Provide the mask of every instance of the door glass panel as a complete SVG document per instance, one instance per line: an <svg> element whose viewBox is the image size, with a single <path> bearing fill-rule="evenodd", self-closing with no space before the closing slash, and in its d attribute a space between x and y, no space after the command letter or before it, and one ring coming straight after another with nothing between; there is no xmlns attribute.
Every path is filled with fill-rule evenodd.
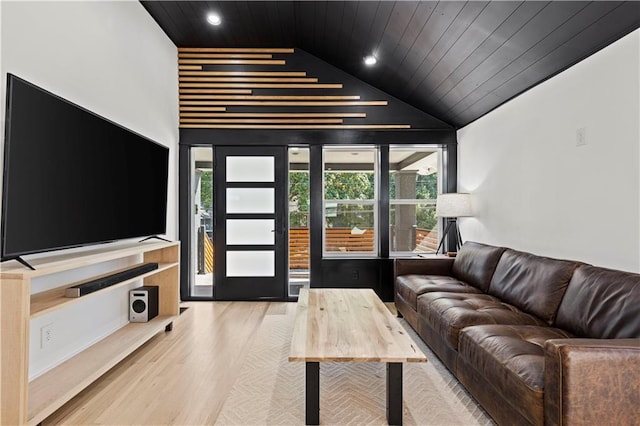
<svg viewBox="0 0 640 426"><path fill-rule="evenodd" d="M231 245L272 245L276 242L274 240L275 232L275 221L272 219L228 219L226 222L226 244Z"/></svg>
<svg viewBox="0 0 640 426"><path fill-rule="evenodd" d="M199 148L191 148L190 158L191 164L191 218L190 222L192 235L189 250L189 267L190 273L189 292L192 297L212 297L215 266L213 227L213 150L209 148Z"/></svg>
<svg viewBox="0 0 640 426"><path fill-rule="evenodd" d="M226 212L231 214L254 213L263 214L261 213L273 214L275 205L275 192L274 188L227 188Z"/></svg>
<svg viewBox="0 0 640 426"><path fill-rule="evenodd" d="M270 156L254 156L256 157L245 156L239 157L229 156L226 160L226 178L227 182L274 182L274 157Z"/></svg>
<svg viewBox="0 0 640 426"><path fill-rule="evenodd" d="M226 273L227 277L271 277L275 276L275 251L227 251L227 258Z"/></svg>

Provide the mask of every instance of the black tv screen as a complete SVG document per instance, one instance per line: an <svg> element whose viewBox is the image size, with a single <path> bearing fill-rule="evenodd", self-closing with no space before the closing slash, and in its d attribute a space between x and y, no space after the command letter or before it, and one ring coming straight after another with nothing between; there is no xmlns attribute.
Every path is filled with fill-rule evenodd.
<svg viewBox="0 0 640 426"><path fill-rule="evenodd" d="M11 74L7 76L7 98L2 203L2 231L1 256L4 260L27 254L123 239L162 234L166 232L168 161L169 152L167 148L23 80Z"/></svg>

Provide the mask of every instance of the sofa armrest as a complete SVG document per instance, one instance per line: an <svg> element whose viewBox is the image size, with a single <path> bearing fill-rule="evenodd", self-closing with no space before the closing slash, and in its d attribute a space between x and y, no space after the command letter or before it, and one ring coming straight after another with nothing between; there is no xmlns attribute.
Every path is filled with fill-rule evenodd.
<svg viewBox="0 0 640 426"><path fill-rule="evenodd" d="M394 281L400 275L416 274L417 275L439 275L450 276L455 259L447 257L439 257L437 258L398 258L394 259Z"/></svg>
<svg viewBox="0 0 640 426"><path fill-rule="evenodd" d="M544 401L545 425L604 424L629 425L640 423L640 339L577 339L553 339L545 342L545 380Z"/></svg>

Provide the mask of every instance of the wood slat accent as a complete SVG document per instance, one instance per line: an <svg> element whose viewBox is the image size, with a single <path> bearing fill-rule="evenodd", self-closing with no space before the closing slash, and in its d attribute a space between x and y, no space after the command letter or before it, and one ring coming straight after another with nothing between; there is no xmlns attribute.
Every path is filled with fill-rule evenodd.
<svg viewBox="0 0 640 426"><path fill-rule="evenodd" d="M282 84L274 83L180 83L180 89L185 88L236 88L259 89L342 89L343 85L340 83L309 83L305 84L291 83L280 83Z"/></svg>
<svg viewBox="0 0 640 426"><path fill-rule="evenodd" d="M287 77L179 77L179 82L229 82L270 83L317 83L319 78L311 78L307 77L303 78Z"/></svg>
<svg viewBox="0 0 640 426"><path fill-rule="evenodd" d="M360 95L180 95L180 99L185 100L217 100L221 99L236 100L323 100L327 101L336 100L360 100Z"/></svg>
<svg viewBox="0 0 640 426"><path fill-rule="evenodd" d="M206 108L206 111L217 112L222 112L226 111L226 108L224 107L210 107ZM196 111L200 110L200 108L194 107L182 107L181 106L180 111ZM194 108L196 109L191 109Z"/></svg>
<svg viewBox="0 0 640 426"><path fill-rule="evenodd" d="M180 126L182 128L199 128L222 129L339 129L409 129L412 127L407 124L380 124L358 125L350 125L346 124L338 125L263 125L221 124L185 124Z"/></svg>
<svg viewBox="0 0 640 426"><path fill-rule="evenodd" d="M371 124L364 122L360 124L344 124L344 118L367 119L367 114L362 112L349 113L345 112L323 113L296 112L297 108L314 107L329 109L337 107L367 107L388 106L388 100L362 100L360 95L327 94L313 95L281 90L300 89L305 90L318 89L322 90L343 89L343 83L325 83L314 77L307 77L308 71L287 71L277 71L260 65L285 65L285 60L263 57L278 53L294 53L294 49L248 48L178 48L179 74L179 96L180 128L231 129L410 129L410 124ZM218 107L247 107L245 111L229 113ZM227 71L215 65L235 65L249 66ZM267 112L272 108L286 107L293 112ZM261 92L257 96L253 89L271 89ZM200 69L182 68L196 66Z"/></svg>
<svg viewBox="0 0 640 426"><path fill-rule="evenodd" d="M225 118L215 119L189 118L181 118L180 122L185 124L189 123L232 124L243 124L247 123L266 124L275 124L279 123L288 124L342 124L344 120L336 118L270 118L266 119L254 118L233 118L223 119Z"/></svg>
<svg viewBox="0 0 640 426"><path fill-rule="evenodd" d="M202 66L200 65L179 65L179 71L188 71L186 72L200 71L202 70Z"/></svg>
<svg viewBox="0 0 640 426"><path fill-rule="evenodd" d="M212 112L220 112L220 107L196 107L182 106L184 107L180 107L180 113L187 111L193 111ZM222 108L223 111L226 111L226 108Z"/></svg>
<svg viewBox="0 0 640 426"><path fill-rule="evenodd" d="M196 66L199 71L193 71L187 70L180 72L180 76L240 76L285 77L306 77L307 73L303 71L290 71L292 72L284 71L211 71L201 70L202 66Z"/></svg>
<svg viewBox="0 0 640 426"><path fill-rule="evenodd" d="M208 89L180 89L180 94L219 94L223 93L232 94L251 94L253 90L247 89Z"/></svg>
<svg viewBox="0 0 640 426"><path fill-rule="evenodd" d="M184 64L219 65L285 65L285 60L274 60L232 59L179 59L179 64L184 65Z"/></svg>
<svg viewBox="0 0 640 426"><path fill-rule="evenodd" d="M182 100L178 103L181 105L192 105L197 106L214 105L237 106L317 106L321 107L330 106L386 106L388 101L211 101L189 100Z"/></svg>
<svg viewBox="0 0 640 426"><path fill-rule="evenodd" d="M311 118L329 118L333 117L344 118L366 118L366 113L350 113L346 112L330 113L293 113L295 112L287 113L253 113L255 112L247 113L225 112L224 113L206 112L181 112L181 117L206 117L210 118L223 117L243 117L266 118L290 117ZM195 107L196 110L209 111L209 108L203 108Z"/></svg>
<svg viewBox="0 0 640 426"><path fill-rule="evenodd" d="M218 53L232 53L234 52L241 53L294 53L294 48L227 48L205 47L179 47L177 52L185 52Z"/></svg>
<svg viewBox="0 0 640 426"><path fill-rule="evenodd" d="M274 55L270 54L239 53L216 53L194 52L186 52L177 54L179 58L190 58L213 59L272 59Z"/></svg>
<svg viewBox="0 0 640 426"><path fill-rule="evenodd" d="M251 95L252 90L248 89L185 89L180 91L181 92L180 96L189 99L191 95L182 95L182 93L188 92L197 93L202 93L206 95L197 95L200 96L209 96L205 94L210 94L217 95L215 94L234 95Z"/></svg>

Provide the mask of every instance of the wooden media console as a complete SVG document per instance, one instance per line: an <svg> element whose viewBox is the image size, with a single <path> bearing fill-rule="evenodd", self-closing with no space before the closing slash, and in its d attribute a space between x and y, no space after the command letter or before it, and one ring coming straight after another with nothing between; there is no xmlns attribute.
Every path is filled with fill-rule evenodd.
<svg viewBox="0 0 640 426"><path fill-rule="evenodd" d="M80 252L54 255L30 261L36 270L29 270L16 262L8 262L0 267L0 357L1 386L0 399L0 424L38 424L159 332L170 328L179 314L179 242L135 242L115 246L99 247ZM57 310L61 310L91 298L98 298L138 280L159 288L158 316L147 323L130 323L29 382L29 355L30 323L32 319ZM73 282L47 291L31 294L32 279L126 258L139 255L141 262L159 263L157 269L78 298L64 298L65 289L81 282Z"/></svg>

